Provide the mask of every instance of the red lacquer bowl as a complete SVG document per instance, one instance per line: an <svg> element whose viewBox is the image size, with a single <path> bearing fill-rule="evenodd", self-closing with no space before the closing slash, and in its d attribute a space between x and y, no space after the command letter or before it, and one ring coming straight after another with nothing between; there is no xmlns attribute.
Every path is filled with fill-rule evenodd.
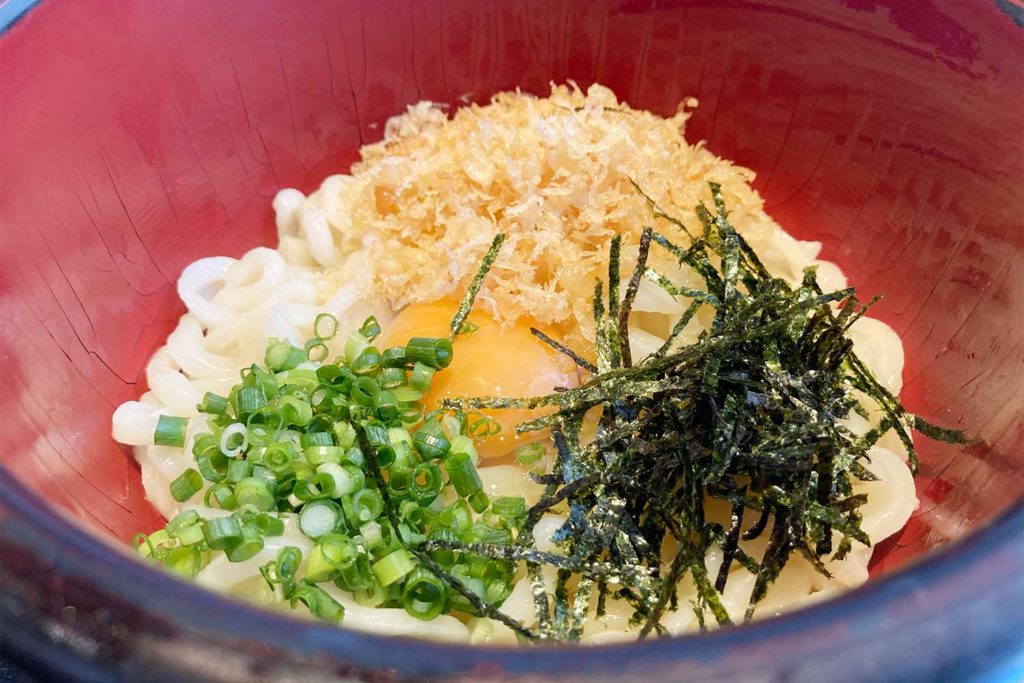
<svg viewBox="0 0 1024 683"><path fill-rule="evenodd" d="M1024 12L1017 0L941 2L937 0L621 0L537 2L394 2L143 0L9 0L0 8L0 130L2 257L2 487L0 495L2 637L5 656L54 680L75 676L98 680L319 680L332 675L363 679L766 681L962 680L1023 675L1024 529L1022 472L1024 312ZM384 119L420 98L458 105L516 87L543 94L549 81L603 82L631 104L669 115L687 95L701 100L687 136L755 170L770 213L799 237L818 239L864 293L885 293L876 313L904 336L907 352L905 403L933 421L964 428L982 440L967 450L924 444L919 510L904 531L876 551L873 583L841 599L774 620L690 638L590 649L497 650L376 637L294 620L209 595L129 558L121 549L132 533L162 523L147 502L132 457L109 437L112 408L143 391L142 367L182 313L173 285L183 265L203 255L239 255L274 238L270 199L281 186L308 190L353 161L360 144L380 138Z"/></svg>

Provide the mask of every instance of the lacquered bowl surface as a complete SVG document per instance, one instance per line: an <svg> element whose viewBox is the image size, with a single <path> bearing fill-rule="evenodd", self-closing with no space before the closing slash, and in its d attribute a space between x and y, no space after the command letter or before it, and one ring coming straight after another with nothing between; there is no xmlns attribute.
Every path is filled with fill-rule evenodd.
<svg viewBox="0 0 1024 683"><path fill-rule="evenodd" d="M1021 5L1007 1L843 0L836 2L633 0L534 2L423 2L50 0L30 8L0 35L0 230L3 378L0 438L3 644L20 662L105 679L320 680L332 674L379 680L442 676L472 679L767 681L949 679L1018 674L1024 629L1024 467L1024 79ZM374 637L302 623L221 600L129 560L98 536L121 542L162 522L148 504L130 454L109 439L111 410L143 390L143 366L182 313L173 285L184 264L207 254L237 255L274 237L270 199L281 186L312 190L325 176L349 166L360 144L381 138L383 120L421 98L458 105L516 87L538 93L567 80L605 83L629 103L668 115L688 95L701 100L686 135L755 170L770 213L799 237L819 239L864 294L884 293L876 313L902 333L907 350L904 401L924 417L970 431L982 441L966 450L930 444L922 447L921 508L904 531L878 549L872 571L881 579L841 600L758 625L688 639L588 650L495 651ZM0 25L31 3L0 4Z"/></svg>

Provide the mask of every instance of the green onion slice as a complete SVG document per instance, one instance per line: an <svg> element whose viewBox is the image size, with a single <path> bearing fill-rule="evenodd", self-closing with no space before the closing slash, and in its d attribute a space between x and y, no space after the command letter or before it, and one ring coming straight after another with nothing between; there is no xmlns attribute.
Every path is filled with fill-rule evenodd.
<svg viewBox="0 0 1024 683"><path fill-rule="evenodd" d="M170 492L175 501L180 503L188 500L202 488L204 479L198 471L192 468L188 468L170 483Z"/></svg>
<svg viewBox="0 0 1024 683"><path fill-rule="evenodd" d="M397 581L412 571L416 566L410 554L402 547L386 555L372 565L373 572L382 586L386 587Z"/></svg>
<svg viewBox="0 0 1024 683"><path fill-rule="evenodd" d="M416 567L404 582L402 598L403 607L412 616L422 620L428 621L443 613L447 605L447 591L441 580L425 567Z"/></svg>
<svg viewBox="0 0 1024 683"><path fill-rule="evenodd" d="M420 363L434 369L444 369L451 363L453 356L453 347L450 340L442 338L413 337L405 347L407 360L413 363Z"/></svg>
<svg viewBox="0 0 1024 683"><path fill-rule="evenodd" d="M202 400L197 406L197 410L202 413L218 415L222 415L226 413L228 408L229 403L227 398L216 394L212 392L207 391Z"/></svg>
<svg viewBox="0 0 1024 683"><path fill-rule="evenodd" d="M238 520L230 516L205 520L204 531L207 543L212 550L225 550L241 543L243 539L242 530Z"/></svg>
<svg viewBox="0 0 1024 683"><path fill-rule="evenodd" d="M177 417L168 415L160 415L154 433L154 445L177 447L179 448L184 447L186 438L188 423L188 418Z"/></svg>
<svg viewBox="0 0 1024 683"><path fill-rule="evenodd" d="M308 538L318 539L334 531L338 528L341 521L341 510L334 502L323 500L317 500L306 504L299 515L299 528Z"/></svg>
<svg viewBox="0 0 1024 683"><path fill-rule="evenodd" d="M328 340L332 338L337 334L339 326L339 321L335 316L326 313L322 313L316 316L313 326L313 332L314 336L323 340Z"/></svg>

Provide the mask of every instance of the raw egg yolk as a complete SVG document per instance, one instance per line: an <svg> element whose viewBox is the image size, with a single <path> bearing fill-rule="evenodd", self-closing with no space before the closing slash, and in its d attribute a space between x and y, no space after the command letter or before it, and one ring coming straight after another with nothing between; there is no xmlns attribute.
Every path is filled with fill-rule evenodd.
<svg viewBox="0 0 1024 683"><path fill-rule="evenodd" d="M471 333L461 334L455 339L452 364L435 374L424 404L428 412L446 398L483 397L530 397L548 394L557 386L574 387L579 383L573 362L559 354L531 334L530 327L539 327L527 318L504 328L484 312L474 311L468 321L479 327ZM385 329L378 348L405 345L411 337L448 337L450 323L458 308L458 302L444 300L436 303L410 305L401 311ZM550 413L553 409L519 410L480 410L502 428L497 434L476 442L480 458L497 458L508 454L518 446L549 437L547 431L537 431L516 435L515 424ZM541 330L555 337L551 330Z"/></svg>

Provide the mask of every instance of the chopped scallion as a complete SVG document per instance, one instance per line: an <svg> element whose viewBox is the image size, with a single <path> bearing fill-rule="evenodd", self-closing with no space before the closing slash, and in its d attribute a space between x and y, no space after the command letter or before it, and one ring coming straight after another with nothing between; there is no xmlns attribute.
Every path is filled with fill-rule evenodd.
<svg viewBox="0 0 1024 683"><path fill-rule="evenodd" d="M372 342L381 334L381 328L375 316L369 316L363 323L359 331L367 339Z"/></svg>
<svg viewBox="0 0 1024 683"><path fill-rule="evenodd" d="M435 338L415 337L411 338L405 348L407 361L414 363L420 363L434 369L444 369L451 363L453 356L453 347L450 340L442 338Z"/></svg>
<svg viewBox="0 0 1024 683"><path fill-rule="evenodd" d="M326 313L322 313L316 316L313 326L313 332L314 336L323 340L328 340L334 337L338 333L339 321L335 316Z"/></svg>
<svg viewBox="0 0 1024 683"><path fill-rule="evenodd" d="M241 541L235 545L226 549L226 555L229 561L234 562L241 562L251 558L263 549L264 545L264 541L257 527L250 524L245 524L241 526Z"/></svg>
<svg viewBox="0 0 1024 683"><path fill-rule="evenodd" d="M203 487L203 477L197 470L189 468L171 482L170 487L171 494L175 501L179 502L184 502L188 500Z"/></svg>
<svg viewBox="0 0 1024 683"><path fill-rule="evenodd" d="M257 386L243 386L238 392L237 396L238 408L239 417L246 416L266 406L267 402L266 396L261 388Z"/></svg>
<svg viewBox="0 0 1024 683"><path fill-rule="evenodd" d="M226 413L229 405L227 398L214 393L207 391L197 408L199 412L207 414L222 415Z"/></svg>
<svg viewBox="0 0 1024 683"><path fill-rule="evenodd" d="M267 346L267 348L264 359L265 364L269 369L279 373L292 370L302 363L306 361L308 357L306 352L302 349L294 347L291 343L283 340L279 340Z"/></svg>
<svg viewBox="0 0 1024 683"><path fill-rule="evenodd" d="M189 419L167 415L160 415L154 433L154 444L159 446L184 447L185 443Z"/></svg>
<svg viewBox="0 0 1024 683"><path fill-rule="evenodd" d="M448 454L451 448L451 444L444 434L442 427L436 419L432 419L419 428L413 436L413 443L417 451L427 460L435 460L443 458Z"/></svg>
<svg viewBox="0 0 1024 683"><path fill-rule="evenodd" d="M305 581L300 581L288 596L291 606L294 607L300 602L304 603L313 615L325 621L337 624L344 618L345 608L319 586Z"/></svg>
<svg viewBox="0 0 1024 683"><path fill-rule="evenodd" d="M420 362L416 362L413 366L409 383L411 388L422 393L429 391L436 370L433 366Z"/></svg>
<svg viewBox="0 0 1024 683"><path fill-rule="evenodd" d="M370 346L370 341L358 331L354 331L346 339L344 347L344 354L346 362L350 364L354 362L365 349Z"/></svg>
<svg viewBox="0 0 1024 683"><path fill-rule="evenodd" d="M545 455L545 449L543 445L539 443L530 443L518 447L514 452L514 458L517 463L521 465L533 465L542 459Z"/></svg>
<svg viewBox="0 0 1024 683"><path fill-rule="evenodd" d="M235 517L227 516L206 520L204 524L204 531L207 543L212 550L225 550L234 546L243 540L241 525Z"/></svg>
<svg viewBox="0 0 1024 683"><path fill-rule="evenodd" d="M403 585L403 606L410 615L419 619L428 621L433 619L444 611L447 605L447 591L441 580L425 567L416 567L405 581Z"/></svg>
<svg viewBox="0 0 1024 683"><path fill-rule="evenodd" d="M404 369L410 362L406 359L405 347L391 347L384 350L381 355L381 364L384 368L391 369Z"/></svg>
<svg viewBox="0 0 1024 683"><path fill-rule="evenodd" d="M386 555L371 566L381 586L386 587L399 580L413 570L416 566L410 554L402 547Z"/></svg>
<svg viewBox="0 0 1024 683"><path fill-rule="evenodd" d="M331 462L326 462L317 466L317 473L331 477L333 484L331 497L338 498L351 494L363 487L365 480L365 476L359 468L350 465L346 466Z"/></svg>
<svg viewBox="0 0 1024 683"><path fill-rule="evenodd" d="M204 496L204 504L208 507L214 507L214 502L221 510L233 510L238 507L238 503L233 491L233 487L227 482L222 482L213 485L209 488Z"/></svg>
<svg viewBox="0 0 1024 683"><path fill-rule="evenodd" d="M308 341L305 345L305 352L308 360L314 362L325 362L331 352L321 338L315 338Z"/></svg>
<svg viewBox="0 0 1024 683"><path fill-rule="evenodd" d="M251 476L241 480L234 486L234 495L239 505L251 505L258 510L267 511L275 509L276 503L274 495L266 481L255 476Z"/></svg>
<svg viewBox="0 0 1024 683"><path fill-rule="evenodd" d="M451 454L445 461L445 466L449 479L459 496L468 497L482 490L482 482L469 454L461 452Z"/></svg>
<svg viewBox="0 0 1024 683"><path fill-rule="evenodd" d="M383 511L383 498L377 490L364 487L351 496L347 496L342 499L342 504L348 520L352 526L357 528L369 521L377 519Z"/></svg>
<svg viewBox="0 0 1024 683"><path fill-rule="evenodd" d="M317 500L306 504L302 509L299 516L299 528L308 538L318 539L336 530L341 522L341 511L335 503L323 500Z"/></svg>

